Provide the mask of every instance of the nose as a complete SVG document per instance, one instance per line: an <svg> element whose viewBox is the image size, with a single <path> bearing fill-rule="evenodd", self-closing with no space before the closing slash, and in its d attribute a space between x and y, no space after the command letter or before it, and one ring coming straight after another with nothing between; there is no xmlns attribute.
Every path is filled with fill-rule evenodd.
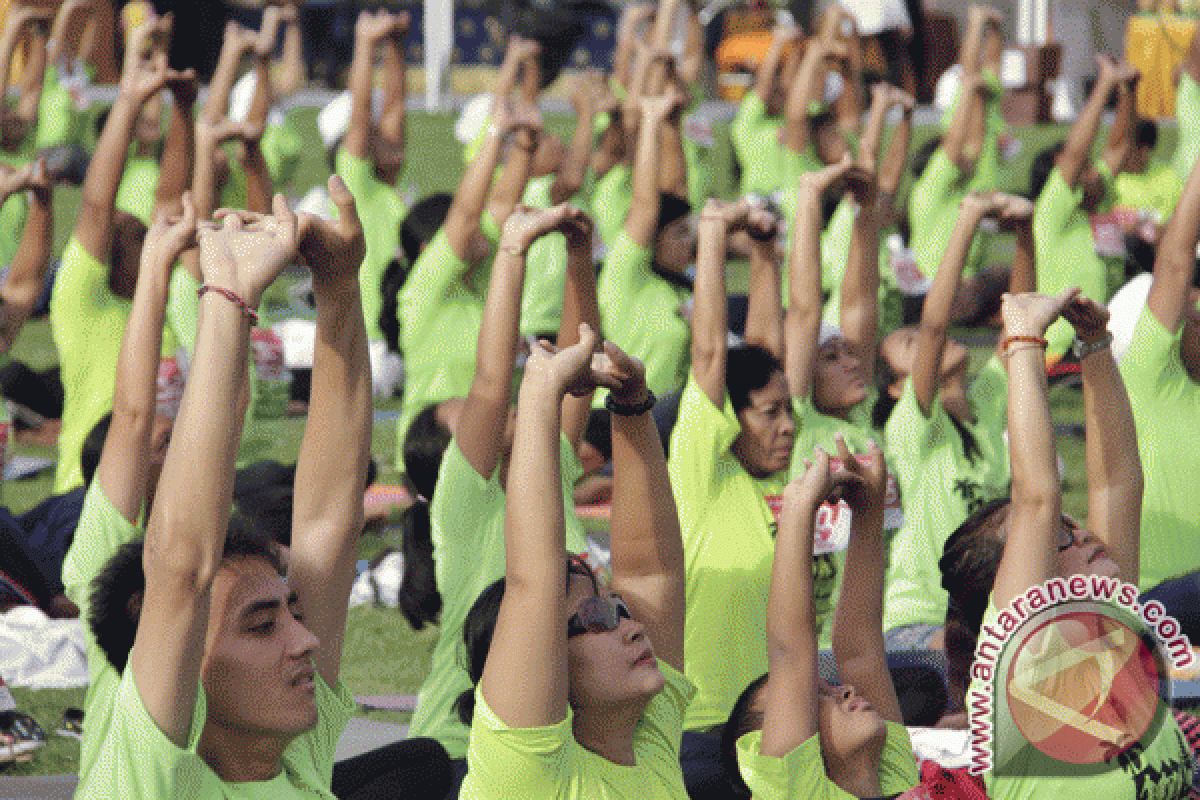
<svg viewBox="0 0 1200 800"><path fill-rule="evenodd" d="M645 638L645 629L642 623L634 619L626 617L622 617L619 622L618 631L625 642L630 643L638 642Z"/></svg>
<svg viewBox="0 0 1200 800"><path fill-rule="evenodd" d="M288 615L291 619L292 630L291 631L289 653L295 657L302 658L309 658L319 648L319 638L311 632L307 626L293 615Z"/></svg>
<svg viewBox="0 0 1200 800"><path fill-rule="evenodd" d="M839 687L839 689L843 702L850 700L855 696L855 689L852 685L844 684Z"/></svg>

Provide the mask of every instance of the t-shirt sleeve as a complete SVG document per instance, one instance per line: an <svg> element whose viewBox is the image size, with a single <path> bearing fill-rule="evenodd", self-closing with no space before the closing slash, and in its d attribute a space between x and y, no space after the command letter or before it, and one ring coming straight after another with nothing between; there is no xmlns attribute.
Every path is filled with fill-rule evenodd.
<svg viewBox="0 0 1200 800"><path fill-rule="evenodd" d="M717 460L729 450L741 429L738 419L727 396L723 408L719 410L699 386L693 372L689 370L688 379L680 399L677 421L671 435L669 468L672 486L682 519L695 519L703 505L707 503L715 492Z"/></svg>
<svg viewBox="0 0 1200 800"><path fill-rule="evenodd" d="M176 267L172 273L169 286L166 316L179 344L186 350L189 356L194 353L198 328L198 297L196 293L201 284L183 267Z"/></svg>
<svg viewBox="0 0 1200 800"><path fill-rule="evenodd" d="M451 247L446 230L443 226L421 253L406 281L403 291L404 298L402 304L403 314L426 319L443 301L451 282L466 272L468 268Z"/></svg>
<svg viewBox="0 0 1200 800"><path fill-rule="evenodd" d="M66 328L81 333L86 331L87 319L95 314L112 294L107 285L108 269L90 254L73 235L65 247L54 286L52 316L56 328Z"/></svg>
<svg viewBox="0 0 1200 800"><path fill-rule="evenodd" d="M998 358L993 354L980 371L971 386L970 395L975 408L976 416L981 425L988 427L1006 427L1008 377L1006 371Z"/></svg>
<svg viewBox="0 0 1200 800"><path fill-rule="evenodd" d="M751 731L737 741L737 758L740 771L755 800L791 800L796 797L811 800L855 800L852 796L836 785L826 773L818 734L814 734L782 757L765 756L761 752L762 731Z"/></svg>
<svg viewBox="0 0 1200 800"><path fill-rule="evenodd" d="M886 424L886 441L889 454L902 454L906 457L918 457L934 448L945 434L945 426L949 423L939 397L935 394L928 418L923 414L916 399L912 379L905 382L902 393Z"/></svg>
<svg viewBox="0 0 1200 800"><path fill-rule="evenodd" d="M556 797L569 767L568 749L573 744L572 715L569 709L564 719L553 725L528 728L510 728L489 708L480 685L476 690L476 702L467 757L469 781L482 791L476 796L497 797Z"/></svg>
<svg viewBox="0 0 1200 800"><path fill-rule="evenodd" d="M341 177L359 205L369 202L369 196L375 192L377 181L374 176L374 169L369 160L357 157L348 152L344 147L339 147L335 161L337 174Z"/></svg>
<svg viewBox="0 0 1200 800"><path fill-rule="evenodd" d="M1161 386L1175 386L1179 384L1178 375L1183 369L1181 350L1182 325L1174 332L1168 331L1146 305L1139 317L1129 345L1120 362L1120 370L1130 392L1131 396L1155 396Z"/></svg>
<svg viewBox="0 0 1200 800"><path fill-rule="evenodd" d="M149 797L200 797L205 766L195 751L206 719L206 705L203 690L199 690L192 716L188 747L180 749L170 741L149 715L134 680L134 670L127 669L118 688L110 724L94 768L81 784L76 798Z"/></svg>
<svg viewBox="0 0 1200 800"><path fill-rule="evenodd" d="M1051 242L1054 237L1061 235L1066 228L1071 216L1079 207L1082 201L1083 190L1080 185L1073 189L1068 185L1060 169L1056 167L1052 171L1037 199L1032 223L1035 239L1045 242Z"/></svg>
<svg viewBox="0 0 1200 800"><path fill-rule="evenodd" d="M731 127L731 139L739 151L747 145L749 139L766 118L767 108L757 92L753 90L747 92L739 106Z"/></svg>
<svg viewBox="0 0 1200 800"><path fill-rule="evenodd" d="M112 504L102 490L99 480L94 480L86 493L73 541L63 561L62 578L68 597L79 606L83 619L87 616L92 582L103 569L116 551L124 544L140 537L143 532L141 528L128 522Z"/></svg>
<svg viewBox="0 0 1200 800"><path fill-rule="evenodd" d="M946 196L954 185L961 177L961 172L942 148L938 148L931 157L923 173L913 186L910 204L910 217L915 223L919 222L923 223L926 216L938 207L939 201Z"/></svg>
<svg viewBox="0 0 1200 800"><path fill-rule="evenodd" d="M635 746L638 762L663 775L678 771L683 725L687 708L696 692L695 687L686 677L660 659L657 664L666 681L664 687L649 703L635 733Z"/></svg>

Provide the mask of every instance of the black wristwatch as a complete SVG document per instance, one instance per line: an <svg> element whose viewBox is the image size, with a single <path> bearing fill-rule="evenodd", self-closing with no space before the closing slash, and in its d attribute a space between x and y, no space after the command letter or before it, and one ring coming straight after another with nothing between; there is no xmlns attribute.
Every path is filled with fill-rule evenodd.
<svg viewBox="0 0 1200 800"><path fill-rule="evenodd" d="M614 395L610 392L605 400L605 406L610 413L620 416L637 416L645 413L651 410L656 403L657 399L653 392L648 389L645 399L641 403L633 404L624 404L620 403L614 399Z"/></svg>
<svg viewBox="0 0 1200 800"><path fill-rule="evenodd" d="M1104 336L1092 342L1088 343L1084 342L1076 336L1072 346L1073 353L1077 361L1081 362L1087 357L1095 353L1110 347L1113 340L1113 336L1110 332L1106 332Z"/></svg>

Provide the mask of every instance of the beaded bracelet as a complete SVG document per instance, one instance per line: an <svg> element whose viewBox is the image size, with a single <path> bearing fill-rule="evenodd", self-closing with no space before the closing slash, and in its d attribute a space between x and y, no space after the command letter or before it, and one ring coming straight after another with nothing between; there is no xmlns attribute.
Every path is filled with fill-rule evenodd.
<svg viewBox="0 0 1200 800"><path fill-rule="evenodd" d="M259 317L257 311L251 307L235 292L226 288L204 284L197 289L197 296L202 297L205 293L210 291L220 295L234 304L239 307L245 317L250 320L252 326L257 325Z"/></svg>
<svg viewBox="0 0 1200 800"><path fill-rule="evenodd" d="M1005 354L1009 353L1009 349L1012 344L1021 343L1029 344L1044 349L1048 346L1048 341L1043 337L1027 335L1015 335L1004 338L1001 344L1001 351Z"/></svg>

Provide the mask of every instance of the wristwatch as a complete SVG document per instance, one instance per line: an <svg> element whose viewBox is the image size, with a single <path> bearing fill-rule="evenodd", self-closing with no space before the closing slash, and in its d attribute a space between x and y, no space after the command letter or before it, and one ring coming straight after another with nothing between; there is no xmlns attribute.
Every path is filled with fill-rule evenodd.
<svg viewBox="0 0 1200 800"><path fill-rule="evenodd" d="M1083 341L1076 336L1072 346L1073 353L1077 361L1081 362L1090 355L1110 347L1114 337L1107 331L1104 336L1099 339L1089 343Z"/></svg>

